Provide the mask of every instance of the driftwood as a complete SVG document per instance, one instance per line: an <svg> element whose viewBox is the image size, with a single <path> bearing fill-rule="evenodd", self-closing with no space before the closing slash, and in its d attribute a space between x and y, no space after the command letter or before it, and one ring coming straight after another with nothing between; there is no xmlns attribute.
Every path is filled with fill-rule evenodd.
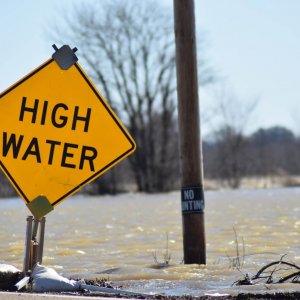
<svg viewBox="0 0 300 300"><path fill-rule="evenodd" d="M262 267L254 276L250 277L248 274L244 275L244 278L237 281L232 284L235 285L251 285L259 283L274 284L278 284L286 282L295 283L300 283L300 266L296 265L297 264L290 262L282 260L285 256L284 254L280 260L272 262Z"/></svg>

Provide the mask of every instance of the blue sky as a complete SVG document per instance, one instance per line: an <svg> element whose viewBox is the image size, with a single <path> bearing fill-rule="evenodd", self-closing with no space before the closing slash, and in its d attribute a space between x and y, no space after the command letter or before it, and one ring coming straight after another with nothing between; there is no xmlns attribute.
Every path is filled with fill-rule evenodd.
<svg viewBox="0 0 300 300"><path fill-rule="evenodd" d="M285 126L300 134L300 110L299 106L300 94L299 84L300 56L300 0L195 0L196 6L196 13L197 31L205 36L205 56L218 75L221 79L218 84L200 92L201 109L205 113L214 103L216 90L225 85L239 100L237 107L245 105L254 99L258 99L258 104L252 116L249 120L247 131L251 132L260 127L267 127L275 125ZM36 67L52 55L53 51L51 46L53 42L46 33L48 28L60 21L61 11L67 11L76 3L81 0L53 0L49 1L41 0L0 0L0 35L1 39L0 56L0 91L2 91ZM163 0L164 9L172 10L173 0ZM204 134L211 129L208 124L204 124L203 128ZM85 0L92 4L98 0Z"/></svg>

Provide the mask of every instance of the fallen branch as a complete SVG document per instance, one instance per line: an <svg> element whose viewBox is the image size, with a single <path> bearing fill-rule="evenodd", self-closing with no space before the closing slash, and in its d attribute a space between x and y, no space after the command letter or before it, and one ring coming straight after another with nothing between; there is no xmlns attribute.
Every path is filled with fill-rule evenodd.
<svg viewBox="0 0 300 300"><path fill-rule="evenodd" d="M300 267L294 263L289 262L282 259L287 255L283 255L280 260L272 262L261 268L255 275L251 277L247 274L244 277L244 278L233 283L233 285L251 285L264 282L267 284L278 284L289 281L289 279L291 283L300 283L299 279L300 275ZM283 272L290 272L286 275L281 273ZM284 268L280 268L281 266L285 266Z"/></svg>

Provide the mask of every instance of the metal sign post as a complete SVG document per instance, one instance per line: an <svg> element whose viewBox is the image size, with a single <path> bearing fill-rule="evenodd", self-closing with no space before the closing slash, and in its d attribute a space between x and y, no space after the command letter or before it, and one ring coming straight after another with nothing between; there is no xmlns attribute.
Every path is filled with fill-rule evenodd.
<svg viewBox="0 0 300 300"><path fill-rule="evenodd" d="M27 219L26 242L25 240L25 253L23 271L25 275L29 274L37 263L42 264L44 241L45 226L46 218L44 217L40 219L35 218L32 216L28 216Z"/></svg>
<svg viewBox="0 0 300 300"><path fill-rule="evenodd" d="M26 235L25 244L23 271L24 277L20 281L15 284L15 288L17 291L22 289L24 287L29 283L31 274L34 268L37 263L42 264L43 252L44 242L45 224L46 220L45 216L39 219L32 216L28 216L27 219Z"/></svg>

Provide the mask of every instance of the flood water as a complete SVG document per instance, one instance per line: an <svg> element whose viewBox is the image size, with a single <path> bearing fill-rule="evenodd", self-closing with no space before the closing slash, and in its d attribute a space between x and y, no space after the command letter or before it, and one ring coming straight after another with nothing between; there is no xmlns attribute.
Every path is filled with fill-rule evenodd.
<svg viewBox="0 0 300 300"><path fill-rule="evenodd" d="M43 265L54 268L66 277L96 278L107 278L129 290L150 293L163 293L171 295L201 295L208 293L269 292L270 287L263 284L246 287L231 287L233 282L244 277L242 273L255 274L261 266L279 259L283 254L287 254L285 259L300 264L300 188L227 191L210 191L205 193L206 201L206 214L207 266L183 265L181 214L179 192L153 195L135 194L124 194L116 196L91 197L81 195L70 198L58 206L47 217ZM1 219L0 224L0 262L10 263L22 269L26 226L26 218L29 212L20 198L0 200ZM246 255L240 271L231 266L231 258L236 255L236 246L233 226L237 233L241 253L243 241ZM166 268L158 268L153 256L161 263L166 250L167 239L171 257L170 266ZM290 291L300 291L298 284L281 284L271 289Z"/></svg>

